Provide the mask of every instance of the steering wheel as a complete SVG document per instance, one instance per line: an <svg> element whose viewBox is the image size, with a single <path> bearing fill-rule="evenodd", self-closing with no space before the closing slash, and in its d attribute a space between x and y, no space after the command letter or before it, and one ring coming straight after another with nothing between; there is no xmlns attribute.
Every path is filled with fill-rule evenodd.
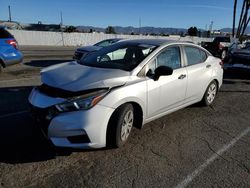
<svg viewBox="0 0 250 188"><path fill-rule="evenodd" d="M99 62L106 62L111 61L111 58L107 55L105 55L101 57L100 58Z"/></svg>

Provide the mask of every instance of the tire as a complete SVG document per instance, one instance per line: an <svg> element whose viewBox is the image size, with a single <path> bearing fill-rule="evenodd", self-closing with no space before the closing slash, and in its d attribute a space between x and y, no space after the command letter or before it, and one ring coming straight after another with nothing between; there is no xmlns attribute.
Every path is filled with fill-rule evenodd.
<svg viewBox="0 0 250 188"><path fill-rule="evenodd" d="M203 97L203 98L201 102L201 104L205 106L209 106L213 103L215 98L218 91L218 85L216 81L212 81L208 86Z"/></svg>
<svg viewBox="0 0 250 188"><path fill-rule="evenodd" d="M221 58L222 60L226 59L227 55L227 51L225 50L223 50L221 54Z"/></svg>
<svg viewBox="0 0 250 188"><path fill-rule="evenodd" d="M107 147L117 148L122 146L126 143L134 125L135 120L134 117L134 109L132 105L133 104L125 104L116 109L116 110L112 116L108 126L107 133Z"/></svg>

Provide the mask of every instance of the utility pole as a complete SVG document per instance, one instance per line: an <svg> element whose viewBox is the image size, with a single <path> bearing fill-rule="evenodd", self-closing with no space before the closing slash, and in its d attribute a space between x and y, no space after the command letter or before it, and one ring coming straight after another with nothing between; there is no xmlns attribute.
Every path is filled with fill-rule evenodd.
<svg viewBox="0 0 250 188"><path fill-rule="evenodd" d="M139 19L139 34L140 36L141 28L141 16Z"/></svg>
<svg viewBox="0 0 250 188"><path fill-rule="evenodd" d="M60 25L62 40L63 46L65 46L63 32L63 21L62 10L60 13L61 22Z"/></svg>
<svg viewBox="0 0 250 188"><path fill-rule="evenodd" d="M12 22L11 13L11 8L9 4L8 8L9 16L9 22Z"/></svg>
<svg viewBox="0 0 250 188"><path fill-rule="evenodd" d="M211 23L209 26L209 30L212 35L213 27L214 22L212 20Z"/></svg>

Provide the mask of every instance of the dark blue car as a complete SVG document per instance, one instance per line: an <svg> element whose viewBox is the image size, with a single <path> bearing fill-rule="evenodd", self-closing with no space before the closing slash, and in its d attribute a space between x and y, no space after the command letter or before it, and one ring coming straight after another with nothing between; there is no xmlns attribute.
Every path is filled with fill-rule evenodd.
<svg viewBox="0 0 250 188"><path fill-rule="evenodd" d="M79 60L83 57L84 57L88 54L92 52L98 51L99 50L104 47L111 45L124 39L120 38L114 38L112 39L108 39L101 41L97 43L92 46L88 46L82 47L77 49L73 57L73 59L78 60Z"/></svg>
<svg viewBox="0 0 250 188"><path fill-rule="evenodd" d="M0 28L0 70L8 66L19 63L21 62L23 58L23 54L18 50L18 46L17 42L14 37L14 36L9 33L5 28L1 27Z"/></svg>

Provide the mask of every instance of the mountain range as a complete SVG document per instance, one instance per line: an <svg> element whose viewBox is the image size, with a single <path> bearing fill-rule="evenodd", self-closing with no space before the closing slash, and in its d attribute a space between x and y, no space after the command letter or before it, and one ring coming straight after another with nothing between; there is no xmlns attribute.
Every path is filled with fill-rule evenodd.
<svg viewBox="0 0 250 188"><path fill-rule="evenodd" d="M171 35L172 34L183 34L187 33L187 29L183 28L172 28L154 27L143 27L139 28L130 26L129 27L113 26L114 29L116 33L129 34L133 33L150 34L154 33L155 34L167 34ZM89 26L77 26L77 30L87 32L91 31L89 30L100 32L105 32L105 30L106 28L97 27ZM232 32L232 28L223 28L219 30L221 31L224 32ZM248 34L250 34L250 26L248 26L245 33ZM199 29L199 30L204 31L203 29Z"/></svg>

